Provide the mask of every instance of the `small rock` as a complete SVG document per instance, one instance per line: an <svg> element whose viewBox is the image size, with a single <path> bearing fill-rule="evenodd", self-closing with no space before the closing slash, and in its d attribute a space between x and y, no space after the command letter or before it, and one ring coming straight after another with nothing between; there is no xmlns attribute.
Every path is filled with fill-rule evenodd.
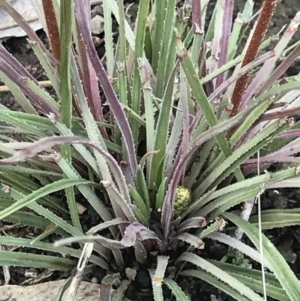
<svg viewBox="0 0 300 301"><path fill-rule="evenodd" d="M88 209L79 203L77 202L76 202L77 211L79 215L81 215Z"/></svg>
<svg viewBox="0 0 300 301"><path fill-rule="evenodd" d="M102 16L96 15L91 21L91 30L93 34L97 35L103 33L104 29L104 18Z"/></svg>
<svg viewBox="0 0 300 301"><path fill-rule="evenodd" d="M130 268L126 268L125 270L126 276L128 279L132 281L133 280L135 280L137 273L136 269Z"/></svg>

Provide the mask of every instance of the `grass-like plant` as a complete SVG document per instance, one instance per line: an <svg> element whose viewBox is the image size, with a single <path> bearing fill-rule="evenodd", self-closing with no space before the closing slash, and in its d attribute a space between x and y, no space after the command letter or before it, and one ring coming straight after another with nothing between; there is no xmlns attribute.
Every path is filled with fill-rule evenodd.
<svg viewBox="0 0 300 301"><path fill-rule="evenodd" d="M0 236L0 244L50 251L58 255L34 255L23 252L0 251L1 266L13 265L61 270L69 270L76 266L76 258L81 258L77 273L83 273L87 262L100 267L108 271L129 266L123 249L131 249L136 261L145 266L150 253L157 253L157 266L149 268L155 301L164 300L163 284L169 287L178 300L190 300L176 282L177 276L200 278L241 301L263 301L261 294L283 301L298 301L300 297L300 283L280 253L261 231L299 224L299 210L269 210L248 221L254 202L265 190L286 187L299 187L298 171L299 131L300 122L291 118L299 112L299 80L297 76L283 77L300 53L300 45L288 45L299 24L299 13L283 31L274 37L264 38L277 1L265 0L254 26L252 20L253 1L248 0L242 13L233 21L234 1L218 1L208 25L204 23L209 0L197 1L176 8L176 0L141 0L134 30L127 22L122 0L103 0L106 52L104 61L99 59L93 45L90 29L90 7L87 0L43 1L39 10L51 45L50 53L22 17L4 0L0 0L0 6L7 10L28 35L29 42L52 84L56 95L49 95L29 73L0 44L0 77L10 89L23 109L19 113L0 106L1 134L0 178L3 188L0 193L0 219L41 229L41 235L33 239ZM196 250L206 248L203 239L215 240L241 252L267 269L265 273L249 268L199 257ZM115 279L108 273L100 289L101 300L110 300L113 287L117 290L112 300L121 300L130 282L126 279ZM84 233L76 204L79 197L85 199L101 218L101 223ZM170 250L177 248L180 241L186 247L176 260L176 276L173 280L166 272L169 261ZM266 171L273 162L289 163L289 168L272 172ZM119 24L118 45L113 44L112 15ZM63 238L54 245L46 241L53 232ZM240 217L229 210L240 203L244 206ZM226 233L226 220L237 227L236 233ZM252 248L240 240L243 233L252 241ZM242 51L240 45L252 24L252 29ZM62 202L60 190L64 191L67 208ZM71 247L74 242L79 242L82 250Z"/></svg>

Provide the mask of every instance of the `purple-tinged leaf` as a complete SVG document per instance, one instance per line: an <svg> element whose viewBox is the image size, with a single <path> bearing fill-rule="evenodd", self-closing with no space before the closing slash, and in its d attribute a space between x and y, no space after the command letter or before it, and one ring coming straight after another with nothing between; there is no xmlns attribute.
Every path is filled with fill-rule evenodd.
<svg viewBox="0 0 300 301"><path fill-rule="evenodd" d="M206 226L206 219L203 217L194 217L186 220L180 224L177 230L177 233L179 233L195 228L200 229L198 228L202 228Z"/></svg>
<svg viewBox="0 0 300 301"><path fill-rule="evenodd" d="M300 162L300 158L296 157L282 156L281 157L270 155L267 156L261 157L259 159L259 163L263 164L268 163L295 163L299 164ZM255 164L257 167L257 163L258 159L249 159L244 164L246 165L251 164Z"/></svg>
<svg viewBox="0 0 300 301"><path fill-rule="evenodd" d="M257 93L257 95L259 95L270 89L276 80L278 80L288 69L295 61L299 56L300 54L300 45L296 46L291 52L284 60L276 69L267 79L266 81L261 87Z"/></svg>
<svg viewBox="0 0 300 301"><path fill-rule="evenodd" d="M113 286L114 285L119 285L120 283L120 279L113 275L106 275L103 279L100 285L100 301L110 301L112 300Z"/></svg>
<svg viewBox="0 0 300 301"><path fill-rule="evenodd" d="M17 163L21 161L24 161L33 157L43 150L52 148L57 145L66 144L80 144L89 146L97 150L107 161L115 180L122 195L129 204L130 200L130 197L127 185L121 170L119 166L113 156L108 153L95 143L83 138L74 136L66 136L62 137L56 136L49 137L43 138L34 143L30 146L23 149L19 151L14 154L9 158L4 159L0 160L0 165L4 165Z"/></svg>
<svg viewBox="0 0 300 301"><path fill-rule="evenodd" d="M300 148L299 139L295 139L297 140L292 141L288 144L283 147L275 152L274 152L267 156L274 156L278 157L285 156L292 156L300 152Z"/></svg>
<svg viewBox="0 0 300 301"><path fill-rule="evenodd" d="M105 301L109 301L111 300L112 288L112 284L110 283L103 283L103 281L100 285L100 290L99 288L100 295L100 299L98 300ZM113 277L109 275L108 275L106 276Z"/></svg>
<svg viewBox="0 0 300 301"><path fill-rule="evenodd" d="M292 130L288 130L282 133L278 138L296 137L299 137L300 135L300 129L290 129Z"/></svg>
<svg viewBox="0 0 300 301"><path fill-rule="evenodd" d="M176 239L181 240L185 242L198 249L204 249L205 245L205 243L199 238L195 236L188 233L183 233L177 236L176 235Z"/></svg>
<svg viewBox="0 0 300 301"><path fill-rule="evenodd" d="M71 237L65 238L55 242L55 246L60 246L70 244L76 242L94 242L92 241L98 242L107 248L123 249L127 248L132 247L137 243L147 240L155 240L161 243L161 241L156 234L156 233L150 230L143 225L138 223L133 223L126 227L122 240L119 241L98 235L88 235Z"/></svg>
<svg viewBox="0 0 300 301"><path fill-rule="evenodd" d="M156 234L156 233L150 230L143 225L139 223L133 223L126 227L122 240L118 241L111 239L98 235L91 235L79 236L71 237L59 240L60 241L55 242L55 246L60 246L70 244L76 242L94 242L92 241L98 242L105 247L110 248L122 249L134 246L136 242L139 242L147 240L155 240L161 243L161 241Z"/></svg>
<svg viewBox="0 0 300 301"><path fill-rule="evenodd" d="M297 29L300 23L300 11L296 16L291 22L284 34L274 49L274 57L264 63L264 64L260 69L246 90L243 96L241 104L241 108L244 108L248 103L253 95L257 92L260 85L264 82L266 78L268 78L274 67L277 61L293 36ZM265 91L264 89L260 91Z"/></svg>
<svg viewBox="0 0 300 301"><path fill-rule="evenodd" d="M259 158L259 161L261 164L277 162L296 163L298 164L300 162L300 158L298 157L292 157L295 155L299 153L300 151L299 139L296 139L280 149L274 152ZM252 167L252 169L256 169L257 165L257 159L248 159L244 164L245 171L250 172L250 164ZM295 130L299 135L300 130L299 129L295 129Z"/></svg>
<svg viewBox="0 0 300 301"><path fill-rule="evenodd" d="M192 1L192 18L193 24L194 32L195 34L200 27L201 30L202 26L202 19L201 12L202 14L201 5L201 1Z"/></svg>
<svg viewBox="0 0 300 301"><path fill-rule="evenodd" d="M81 35L79 35L78 38L80 58L81 74L81 79L83 83L84 89L86 93L88 103L92 113L96 121L104 122L104 118L102 112L102 105L99 92L97 76L89 58L88 57L84 43ZM100 128L102 134L104 138L108 138L107 134L104 128Z"/></svg>
<svg viewBox="0 0 300 301"><path fill-rule="evenodd" d="M38 85L38 83L30 74L12 55L7 52L0 43L0 70L6 74L10 79L16 83L19 87L36 105L42 109L45 114L54 114L56 118L59 118L59 113L56 109L52 107L41 97L32 91L26 84L26 80L31 80Z"/></svg>
<svg viewBox="0 0 300 301"><path fill-rule="evenodd" d="M237 124L244 118L256 107L264 101L262 100L256 101L251 104L244 110L239 113L235 116L228 120L226 120L211 128L206 131L200 135L194 140L192 144L188 146L186 151L182 155L176 167L171 181L169 185L167 194L163 205L162 212L161 223L163 227L165 237L169 235L171 221L173 213L173 209L177 187L181 178L186 162L201 145L208 140L214 137L218 134L222 132L231 128Z"/></svg>
<svg viewBox="0 0 300 301"><path fill-rule="evenodd" d="M234 0L225 0L224 4L224 10L222 24L222 34L221 38L220 45L221 50L219 55L218 66L219 67L223 66L226 63L227 59L229 46L229 42L232 26L233 12L234 4ZM218 87L223 83L224 79L224 73L221 73L217 78L216 83L216 87Z"/></svg>
<svg viewBox="0 0 300 301"><path fill-rule="evenodd" d="M12 54L7 51L1 43L0 44L0 58L8 64L15 72L19 74L19 76L26 77L30 78L32 80L36 83L37 83L36 79L26 70L16 58L12 56Z"/></svg>
<svg viewBox="0 0 300 301"><path fill-rule="evenodd" d="M120 163L120 167L125 178L126 182L128 186L131 185L133 187L135 187L135 185L132 174L131 173L130 168L128 162L124 161L121 161Z"/></svg>
<svg viewBox="0 0 300 301"><path fill-rule="evenodd" d="M117 121L117 124L123 136L128 158L129 160L131 169L133 174L136 174L137 164L135 150L132 133L127 119L123 109L115 93L105 70L104 67L99 59L92 40L91 37L91 31L89 27L89 18L87 15L86 6L89 5L86 1L79 0L75 0L75 11L76 19L78 26L79 35L81 35L87 51L90 60L94 68L107 99L109 105L112 112L114 116Z"/></svg>
<svg viewBox="0 0 300 301"><path fill-rule="evenodd" d="M148 228L143 225L139 223L131 223L126 229L123 237L121 241L122 244L129 247L134 245L136 241L155 240L161 243L161 241L155 232L152 231Z"/></svg>
<svg viewBox="0 0 300 301"><path fill-rule="evenodd" d="M183 119L182 126L182 138L179 145L180 153L179 151L180 154L185 147L185 146L189 144L190 142L191 135L189 131L190 123L189 113L188 94L188 86L186 77L185 77L183 69L181 67L180 78L180 92L181 96L180 98L182 106L182 115Z"/></svg>
<svg viewBox="0 0 300 301"><path fill-rule="evenodd" d="M239 78L264 62L269 59L270 59L275 55L274 51L270 51L260 56L255 60L248 64L242 68L240 70L238 73L232 76L226 80L216 89L210 95L208 99L210 102L217 98L226 88L237 81L238 77Z"/></svg>
<svg viewBox="0 0 300 301"><path fill-rule="evenodd" d="M259 118L256 124L263 121L267 121L275 119L283 119L290 116L294 116L299 114L300 112L300 107L298 106L299 107L295 107L288 109L278 110L271 112L267 112Z"/></svg>
<svg viewBox="0 0 300 301"><path fill-rule="evenodd" d="M213 38L211 42L211 61L208 67L208 73L213 73L211 72L215 71L218 67L219 54L225 49L221 49L221 41L223 25L222 22L215 22L211 25L213 25ZM224 11L224 7L223 2L225 1L217 1L215 5L214 13L216 20L221 20L223 19ZM211 82L213 86L214 90L216 88L215 84L217 80L213 79Z"/></svg>

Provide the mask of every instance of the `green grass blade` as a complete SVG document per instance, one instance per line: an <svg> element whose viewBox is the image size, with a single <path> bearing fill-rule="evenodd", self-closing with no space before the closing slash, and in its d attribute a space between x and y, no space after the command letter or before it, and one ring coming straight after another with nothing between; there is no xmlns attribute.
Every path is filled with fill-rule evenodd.
<svg viewBox="0 0 300 301"><path fill-rule="evenodd" d="M166 9L167 1L169 0L156 0L154 4L155 12L155 25L153 42L152 47L153 45L152 53L153 57L152 64L154 73L157 74L157 70L160 56L161 52L162 44L163 31L162 28L164 28Z"/></svg>
<svg viewBox="0 0 300 301"><path fill-rule="evenodd" d="M2 219L22 208L45 196L63 189L77 185L85 185L92 184L92 182L84 180L63 179L47 185L35 191L21 199L20 199L15 203L6 209L0 212L0 219Z"/></svg>
<svg viewBox="0 0 300 301"><path fill-rule="evenodd" d="M60 98L60 79L55 69L51 64L51 63L41 48L40 45L35 42L29 41L29 43L31 46L34 52L48 77L58 97Z"/></svg>
<svg viewBox="0 0 300 301"><path fill-rule="evenodd" d="M223 270L225 270L231 275L239 280L259 293L263 293L262 278L261 271L230 264L216 261L214 260L209 261L214 264ZM280 284L274 275L270 273L265 272L266 286L267 295L277 300L284 301L288 301L290 300L282 288Z"/></svg>
<svg viewBox="0 0 300 301"><path fill-rule="evenodd" d="M225 283L218 279L214 276L205 271L195 270L187 270L180 273L182 276L193 277L203 280L208 283L212 285L222 291L231 296L236 300L241 301L252 301L255 299L250 299L237 290L236 290L226 283ZM264 300L260 299L260 301Z"/></svg>
<svg viewBox="0 0 300 301"><path fill-rule="evenodd" d="M172 292L174 296L175 296L177 300L184 301L190 301L190 298L186 296L186 295L175 281L171 279L165 277L164 282L169 288Z"/></svg>
<svg viewBox="0 0 300 301"><path fill-rule="evenodd" d="M175 48L171 49L172 42L175 38L174 34L175 22L175 0L167 0L165 8L166 12L165 13L164 26L160 28L157 28L157 30L162 31L161 44L161 50L159 54L159 60L157 72L157 85L155 93L155 97L161 98L163 97L168 78L171 75L167 73L167 69L169 61L173 57L171 53L175 52Z"/></svg>
<svg viewBox="0 0 300 301"><path fill-rule="evenodd" d="M283 228L287 227L296 226L300 224L300 213L298 209L294 210L294 209L290 210L286 209L281 209L277 210L271 210L263 211L261 214L261 224L262 230L272 229L277 228ZM258 217L256 216L252 216L249 220L253 225L258 226Z"/></svg>
<svg viewBox="0 0 300 301"><path fill-rule="evenodd" d="M34 108L28 99L25 95L21 90L18 85L11 80L4 72L0 71L0 77L7 86L25 112L33 114L37 114L36 110Z"/></svg>
<svg viewBox="0 0 300 301"><path fill-rule="evenodd" d="M145 201L136 189L135 189L131 186L129 186L129 191L132 199L135 204L140 211L143 216L144 217L142 221L140 219L140 222L146 222L147 224L150 218L150 213L146 203L145 202Z"/></svg>
<svg viewBox="0 0 300 301"><path fill-rule="evenodd" d="M218 124L218 121L210 102L208 100L205 92L201 84L189 55L183 45L180 39L177 37L177 49L178 53L185 75L193 93L197 100L210 127L212 127ZM230 156L232 153L229 145L223 133L221 133L215 137L222 151L226 157ZM243 174L239 168L235 171L235 175L239 181L244 179Z"/></svg>
<svg viewBox="0 0 300 301"><path fill-rule="evenodd" d="M246 299L236 298L239 300L263 301L263 299L251 289L227 273L216 266L212 264L206 260L194 254L186 252L179 257L178 261L187 261L194 264L210 274L224 282L225 286L224 287L226 292L232 294L234 291L233 297L242 295L246 297Z"/></svg>
<svg viewBox="0 0 300 301"><path fill-rule="evenodd" d="M167 86L159 114L158 120L156 128L155 141L155 150L159 152L153 156L152 163L152 173L150 179L150 188L152 188L154 183L158 186L161 184L157 180L158 172L160 164L166 155L166 149L167 141L169 130L169 122L171 114L171 111L174 99L173 96L174 83L176 72L179 64L176 64L170 77Z"/></svg>
<svg viewBox="0 0 300 301"><path fill-rule="evenodd" d="M136 24L136 33L135 56L135 67L132 86L132 98L131 109L135 112L139 114L141 106L141 89L142 85L138 63L139 59L143 57L146 26L148 12L150 0L144 0L140 2ZM134 140L135 144L137 144L139 133L139 126L137 122L133 119L130 121L131 125L132 133Z"/></svg>
<svg viewBox="0 0 300 301"><path fill-rule="evenodd" d="M223 214L226 219L228 219L243 230L258 250L260 247L260 238L262 241L263 251L264 255L267 259L276 277L289 297L291 301L298 301L300 296L300 281L298 280L286 261L279 252L274 246L266 237L263 233L259 233L257 228L241 218L229 212Z"/></svg>
<svg viewBox="0 0 300 301"><path fill-rule="evenodd" d="M286 129L286 125L280 126L278 123L274 122L263 130L250 140L245 143L232 154L225 159L201 184L194 192L194 196L202 195L203 192L215 186L219 183L228 175L236 169L242 163L248 158L255 153L264 146L268 144L273 138L278 136L280 133Z"/></svg>
<svg viewBox="0 0 300 301"><path fill-rule="evenodd" d="M26 253L18 252L0 251L0 266L6 265L24 267L41 268L53 270L68 271L76 266L76 261L65 258L61 258L56 256L41 255Z"/></svg>
<svg viewBox="0 0 300 301"><path fill-rule="evenodd" d="M60 89L61 91L61 111L60 109L62 123L64 123L67 128L71 129L72 123L72 113L73 107L72 102L71 79L71 74L70 70L71 66L71 54L72 32L72 23L74 23L72 19L74 18L73 0L67 0L60 3L60 81L61 85ZM79 215L76 206L75 195L73 187L69 187L65 189L69 209L73 225L77 228L81 230L81 224L79 219ZM62 156L67 160L71 162L72 158L72 150L70 145L62 145L61 148Z"/></svg>
<svg viewBox="0 0 300 301"><path fill-rule="evenodd" d="M113 74L115 65L114 54L113 47L114 47L113 43L112 22L112 18L111 11L108 6L107 3L109 1L105 1L102 3L103 7L104 20L105 44L105 52L107 67L107 73L110 78L113 78ZM122 40L123 25L121 21L120 24L120 37Z"/></svg>

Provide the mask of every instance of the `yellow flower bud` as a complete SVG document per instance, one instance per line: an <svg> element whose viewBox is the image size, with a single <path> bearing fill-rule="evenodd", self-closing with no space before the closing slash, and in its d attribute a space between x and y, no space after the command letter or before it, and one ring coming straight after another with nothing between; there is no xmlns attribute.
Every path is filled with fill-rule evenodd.
<svg viewBox="0 0 300 301"><path fill-rule="evenodd" d="M174 212L176 216L178 216L184 212L189 206L191 199L191 195L190 190L182 186L178 186L176 189L176 196L174 204Z"/></svg>

